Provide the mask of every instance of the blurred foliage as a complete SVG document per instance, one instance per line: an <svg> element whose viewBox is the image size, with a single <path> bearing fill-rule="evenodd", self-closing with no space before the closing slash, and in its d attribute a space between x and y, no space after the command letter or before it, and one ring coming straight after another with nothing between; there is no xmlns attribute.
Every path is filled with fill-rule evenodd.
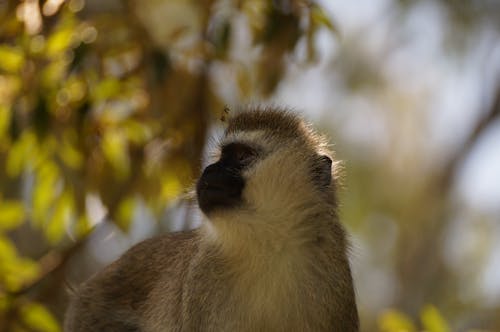
<svg viewBox="0 0 500 332"><path fill-rule="evenodd" d="M303 1L216 1L160 0L136 1L35 0L0 2L0 331L58 331L65 303L54 296L54 289L63 294L64 266L68 259L86 240L99 220L92 216L89 200L97 199L106 209L106 220L127 231L138 202L144 203L158 218L167 205L189 187L198 172L209 124L218 117L224 105L234 103L224 92L229 86L241 101L250 96L264 98L272 93L284 74L286 60L301 39L308 40L310 60L315 57L314 40L316 32L321 26L333 30L334 26L315 3ZM247 42L232 32L244 30L250 37ZM249 60L240 52L243 48L254 55ZM221 70L227 72L222 77L213 73Z"/></svg>
<svg viewBox="0 0 500 332"><path fill-rule="evenodd" d="M381 332L400 332L404 331L411 332L415 332L421 330L412 322L411 318L404 314L395 310L388 310L379 317L379 327ZM424 307L421 313L421 324L424 331L431 332L449 332L451 331L447 323L441 315L439 311L433 306L429 305L429 306Z"/></svg>
<svg viewBox="0 0 500 332"><path fill-rule="evenodd" d="M408 105L425 108L426 95L402 96L398 87L390 86L383 62L388 54L372 54L355 36L345 36L322 6L311 0L145 0L0 0L0 331L59 331L66 303L65 277L71 271L68 262L79 253L98 230L97 225L110 224L127 233L138 210L145 207L157 219L162 219L167 206L180 198L198 174L210 126L222 114L224 107L269 98L279 88L288 68L297 63L317 64L319 60L318 33L324 30L340 42L331 76L354 94L367 93L390 104L399 111L386 114L391 155L385 163L349 160L342 212L352 228L374 248L386 248L385 254L391 257L399 283L406 286L394 300L393 309L368 314L361 309L363 330L446 332L453 326L443 306L464 314L471 307L450 303L459 285L446 281L451 273L438 254L451 215L448 198L453 177L461 161L484 129L500 112L495 110L477 125L461 149L435 171L418 158L428 158L424 150L413 149L401 138L413 129ZM495 1L459 1L437 0L432 2L447 12L453 23L446 39L454 49L466 49L469 32L483 19L496 26L500 21ZM393 5L409 12L424 1L396 1ZM105 216L95 216L96 205L103 208ZM82 259L76 275L87 269ZM390 237L395 226L399 234ZM418 269L423 261L426 269Z"/></svg>

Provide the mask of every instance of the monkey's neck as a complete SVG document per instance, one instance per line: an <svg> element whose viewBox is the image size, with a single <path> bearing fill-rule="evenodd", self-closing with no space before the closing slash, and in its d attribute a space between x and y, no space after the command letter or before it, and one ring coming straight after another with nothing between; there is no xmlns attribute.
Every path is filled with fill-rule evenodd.
<svg viewBox="0 0 500 332"><path fill-rule="evenodd" d="M258 265L264 268L268 266L285 266L296 268L310 257L314 257L314 251L318 249L315 244L320 236L325 237L329 232L324 230L331 225L327 220L333 218L318 215L302 216L298 213L293 217L301 220L284 220L280 219L280 223L273 220L258 221L236 220L227 221L223 220L217 220L213 223L209 222L204 224L201 229L202 237L207 247L216 248L217 252L233 263L235 267L243 269L255 269Z"/></svg>
<svg viewBox="0 0 500 332"><path fill-rule="evenodd" d="M231 302L235 307L244 306L249 316L255 318L248 321L265 321L270 324L278 317L316 317L314 313L304 314L303 312L315 307L311 302L313 298L320 298L324 295L314 293L314 290L303 290L308 285L316 285L323 280L329 280L328 271L324 270L326 255L321 253L320 246L313 242L316 229L298 225L291 229L256 229L243 227L233 228L231 233L213 225L203 226L202 244L200 248L204 253L199 257L211 257L210 260L219 261L223 268L217 270L217 280L223 280L224 284L229 286ZM278 321L276 327L269 330L279 330L288 322ZM308 220L308 224L318 226L319 220ZM268 313L273 313L272 317L267 317Z"/></svg>

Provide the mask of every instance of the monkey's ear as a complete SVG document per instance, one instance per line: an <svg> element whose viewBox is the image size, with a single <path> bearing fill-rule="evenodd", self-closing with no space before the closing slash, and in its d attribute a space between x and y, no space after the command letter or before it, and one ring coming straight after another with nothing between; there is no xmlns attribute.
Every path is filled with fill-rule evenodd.
<svg viewBox="0 0 500 332"><path fill-rule="evenodd" d="M318 185L322 188L329 186L332 180L332 160L329 156L325 155L321 155L318 159L317 164L314 171L314 178Z"/></svg>

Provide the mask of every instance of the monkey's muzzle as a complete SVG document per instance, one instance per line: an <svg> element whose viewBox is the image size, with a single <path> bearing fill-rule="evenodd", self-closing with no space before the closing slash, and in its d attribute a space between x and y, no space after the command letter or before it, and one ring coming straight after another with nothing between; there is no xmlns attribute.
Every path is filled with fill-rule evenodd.
<svg viewBox="0 0 500 332"><path fill-rule="evenodd" d="M196 189L198 202L200 209L207 215L212 212L219 209L227 209L239 205L241 202L241 197L244 186L244 180L239 171L225 167L221 161L207 166L197 183Z"/></svg>

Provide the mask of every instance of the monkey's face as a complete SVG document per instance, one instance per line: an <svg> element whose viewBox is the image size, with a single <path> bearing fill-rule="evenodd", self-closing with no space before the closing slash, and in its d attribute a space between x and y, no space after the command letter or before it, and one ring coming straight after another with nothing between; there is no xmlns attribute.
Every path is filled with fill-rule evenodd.
<svg viewBox="0 0 500 332"><path fill-rule="evenodd" d="M321 156L314 150L308 147L299 139L284 140L275 138L266 131L257 130L248 132L238 132L223 138L218 159L206 167L196 185L198 202L201 209L212 221L220 216L224 219L270 220L278 217L282 220L287 220L287 214L293 214L303 209L300 205L312 207L319 197L318 193L323 189L329 186L331 181L331 160L326 156Z"/></svg>

